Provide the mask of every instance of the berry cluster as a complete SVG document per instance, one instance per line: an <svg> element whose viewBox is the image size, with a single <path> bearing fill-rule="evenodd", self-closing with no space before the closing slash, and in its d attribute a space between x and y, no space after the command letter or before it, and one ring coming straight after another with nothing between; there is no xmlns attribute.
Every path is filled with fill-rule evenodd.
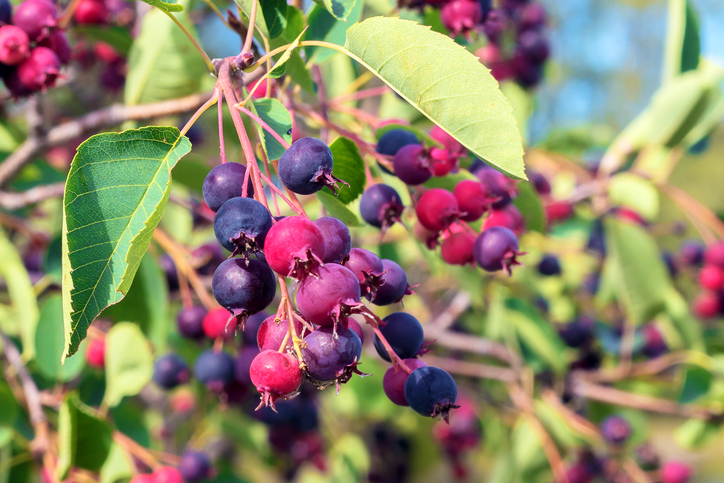
<svg viewBox="0 0 724 483"><path fill-rule="evenodd" d="M724 315L724 242L719 242L706 247L696 242L691 241L683 243L679 252L679 261L682 265L693 268L698 271L697 279L700 290L693 303L693 310L696 316L702 319L712 319Z"/></svg>

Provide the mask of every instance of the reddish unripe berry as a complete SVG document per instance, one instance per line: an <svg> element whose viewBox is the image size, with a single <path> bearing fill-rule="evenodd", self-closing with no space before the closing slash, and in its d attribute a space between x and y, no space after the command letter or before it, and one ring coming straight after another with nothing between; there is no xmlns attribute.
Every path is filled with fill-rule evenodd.
<svg viewBox="0 0 724 483"><path fill-rule="evenodd" d="M196 406L196 397L193 391L189 389L180 389L171 394L169 399L169 403L173 411L179 413L185 413L193 410Z"/></svg>
<svg viewBox="0 0 724 483"><path fill-rule="evenodd" d="M510 204L501 209L493 209L484 220L482 227L483 230L496 226L506 227L518 235L522 234L525 229L525 221L520 211L515 205Z"/></svg>
<svg viewBox="0 0 724 483"><path fill-rule="evenodd" d="M462 180L454 188L453 194L457 200L461 214L460 219L467 221L474 221L480 219L485 212L490 208L490 204L493 200L487 188L487 186L478 181L472 180Z"/></svg>
<svg viewBox="0 0 724 483"><path fill-rule="evenodd" d="M266 78L256 89L251 97L258 99L262 98L267 97L267 86L271 84L271 96L274 96L275 92L275 87L273 81L268 85ZM261 80L257 80L250 83L246 88L251 92L254 88Z"/></svg>
<svg viewBox="0 0 724 483"><path fill-rule="evenodd" d="M616 210L616 217L620 220L631 224L643 226L647 224L647 220L639 213L631 208L623 207L618 207Z"/></svg>
<svg viewBox="0 0 724 483"><path fill-rule="evenodd" d="M26 32L31 40L39 40L50 32L56 25L57 10L51 1L47 0L24 0L16 9L13 19L13 24Z"/></svg>
<svg viewBox="0 0 724 483"><path fill-rule="evenodd" d="M591 471L588 466L584 463L577 463L568 468L566 473L569 483L592 483L595 475Z"/></svg>
<svg viewBox="0 0 724 483"><path fill-rule="evenodd" d="M229 311L223 308L215 308L208 312L203 318L202 326L204 334L211 339L215 339L221 337L225 337L230 338L232 335L231 331L227 331L226 328L230 318L231 317Z"/></svg>
<svg viewBox="0 0 724 483"><path fill-rule="evenodd" d="M19 64L27 58L30 48L30 41L26 32L16 26L10 25L5 25L0 28L0 63L10 66Z"/></svg>
<svg viewBox="0 0 724 483"><path fill-rule="evenodd" d="M715 291L724 288L724 270L714 265L705 265L700 271L698 279L700 285L707 289Z"/></svg>
<svg viewBox="0 0 724 483"><path fill-rule="evenodd" d="M183 478L179 470L173 467L164 466L156 469L153 473L154 483L184 483Z"/></svg>
<svg viewBox="0 0 724 483"><path fill-rule="evenodd" d="M96 368L105 368L106 339L103 337L98 337L93 339L89 340L86 350L85 355L86 360L89 365Z"/></svg>
<svg viewBox="0 0 724 483"><path fill-rule="evenodd" d="M721 311L721 301L719 296L716 292L708 291L704 291L696 296L693 303L693 312L698 318L705 319L715 318Z"/></svg>
<svg viewBox="0 0 724 483"><path fill-rule="evenodd" d="M573 216L573 208L570 203L563 201L549 201L544 207L548 224L551 225L565 221Z"/></svg>
<svg viewBox="0 0 724 483"><path fill-rule="evenodd" d="M667 461L662 466L660 472L662 483L688 483L693 475L693 470L688 464L677 461Z"/></svg>
<svg viewBox="0 0 724 483"><path fill-rule="evenodd" d="M282 347L282 342L287 338L286 349L292 349L292 343L291 337L286 337L289 332L289 321L285 319L277 322L275 314L266 318L259 327L257 334L257 344L260 350L278 350ZM294 322L296 334L300 337L303 337L303 324L295 318Z"/></svg>
<svg viewBox="0 0 724 483"><path fill-rule="evenodd" d="M434 126L430 132L430 137L442 144L443 148L448 151L457 155L462 155L467 153L467 151L460 142L455 139L454 137L438 126Z"/></svg>
<svg viewBox="0 0 724 483"><path fill-rule="evenodd" d="M444 26L455 36L462 34L467 34L477 25L482 21L482 8L479 2L472 0L452 0L441 9L440 18Z"/></svg>
<svg viewBox="0 0 724 483"><path fill-rule="evenodd" d="M56 81L60 74L61 62L57 55L50 49L46 47L37 47L30 52L30 56L18 66L17 73L18 78L22 85L32 91L36 91L45 89L54 86Z"/></svg>
<svg viewBox="0 0 724 483"><path fill-rule="evenodd" d="M444 176L457 169L459 164L459 155L453 153L447 150L434 147L429 150L429 157L432 173L433 176L438 177Z"/></svg>
<svg viewBox="0 0 724 483"><path fill-rule="evenodd" d="M449 264L462 266L474 263L473 250L475 239L472 235L466 232L459 232L451 235L444 240L441 245L441 256L444 261Z"/></svg>
<svg viewBox="0 0 724 483"><path fill-rule="evenodd" d="M401 369L397 370L393 365L386 372L383 378L383 389L388 398L395 404L401 406L409 406L405 398L404 391L405 382L409 376L407 372ZM422 360L414 358L402 360L411 371L427 365Z"/></svg>
<svg viewBox="0 0 724 483"><path fill-rule="evenodd" d="M491 66L500 62L501 58L500 48L492 43L490 43L474 51L476 57L478 57L479 61L487 67L491 69Z"/></svg>
<svg viewBox="0 0 724 483"><path fill-rule="evenodd" d="M139 474L137 475L131 479L129 483L156 483L155 475L151 474Z"/></svg>
<svg viewBox="0 0 724 483"><path fill-rule="evenodd" d="M73 14L73 17L76 23L83 25L103 24L106 23L109 13L108 8L103 0L81 0L78 4Z"/></svg>
<svg viewBox="0 0 724 483"><path fill-rule="evenodd" d="M298 389L302 381L302 372L299 367L299 362L293 355L272 350L267 350L258 354L251 363L250 374L251 381L263 397L260 406L265 405L274 408L276 399L292 396Z"/></svg>
<svg viewBox="0 0 724 483"><path fill-rule="evenodd" d="M457 200L450 191L440 188L433 188L422 195L418 201L416 208L416 213L419 221L425 228L435 231L441 231L449 227L451 223L458 219L460 215L460 211Z"/></svg>
<svg viewBox="0 0 724 483"><path fill-rule="evenodd" d="M323 262L344 263L349 256L351 248L351 236L348 228L343 222L336 218L327 216L318 219L314 222L319 229L324 239L325 251Z"/></svg>
<svg viewBox="0 0 724 483"><path fill-rule="evenodd" d="M51 49L56 54L63 65L67 64L71 60L72 54L72 50L67 37L65 33L61 31L56 31L51 33L38 42L37 45Z"/></svg>
<svg viewBox="0 0 724 483"><path fill-rule="evenodd" d="M297 288L296 297L297 308L306 319L321 326L336 326L339 322L346 328L348 318L354 310L362 306L360 302L360 286L357 278L352 271L341 265L331 263L319 268L318 277L310 276L301 281Z"/></svg>
<svg viewBox="0 0 724 483"><path fill-rule="evenodd" d="M290 216L278 221L269 231L265 240L265 255L267 263L274 271L283 276L300 279L316 269L325 255L325 243L321 231L313 222L300 216Z"/></svg>
<svg viewBox="0 0 724 483"><path fill-rule="evenodd" d="M119 53L115 48L108 44L104 42L96 42L94 45L94 53L97 58L102 61L111 64L123 59Z"/></svg>
<svg viewBox="0 0 724 483"><path fill-rule="evenodd" d="M707 247L704 256L705 263L717 266L724 269L724 242L718 242Z"/></svg>

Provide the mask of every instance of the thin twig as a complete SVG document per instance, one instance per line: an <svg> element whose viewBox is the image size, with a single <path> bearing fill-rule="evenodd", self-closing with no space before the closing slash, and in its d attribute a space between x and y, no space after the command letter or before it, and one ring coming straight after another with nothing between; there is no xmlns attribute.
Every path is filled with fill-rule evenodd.
<svg viewBox="0 0 724 483"><path fill-rule="evenodd" d="M63 196L65 186L64 182L54 183L54 184L38 186L23 192L4 192L0 191L0 207L8 211L12 211L49 199Z"/></svg>
<svg viewBox="0 0 724 483"><path fill-rule="evenodd" d="M425 355L424 360L428 365L440 368L454 374L484 379L491 379L506 382L512 382L516 380L517 376L515 372L509 368L492 366L484 364L434 356L429 355Z"/></svg>

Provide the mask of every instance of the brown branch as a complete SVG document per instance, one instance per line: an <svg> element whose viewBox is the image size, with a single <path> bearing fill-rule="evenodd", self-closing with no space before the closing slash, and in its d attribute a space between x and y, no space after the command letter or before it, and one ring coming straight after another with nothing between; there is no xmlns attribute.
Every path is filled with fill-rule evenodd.
<svg viewBox="0 0 724 483"><path fill-rule="evenodd" d="M458 291L445 309L436 317L432 323L440 330L445 330L451 326L456 321L459 316L469 308L471 301L470 295L465 291Z"/></svg>
<svg viewBox="0 0 724 483"><path fill-rule="evenodd" d="M517 378L516 372L511 369L503 367L499 367L478 363L438 357L426 355L423 360L429 365L438 367L448 372L455 374L485 379L490 379L508 382L514 382Z"/></svg>
<svg viewBox="0 0 724 483"><path fill-rule="evenodd" d="M451 349L460 350L494 358L515 366L520 363L518 355L512 352L506 345L479 337L440 329L433 324L427 324L425 328L425 337L429 340L434 340L437 345Z"/></svg>
<svg viewBox="0 0 724 483"><path fill-rule="evenodd" d="M65 184L64 182L54 183L54 184L38 186L30 189L24 192L4 192L0 191L0 208L10 211L17 210L26 206L34 204L44 200L63 196Z"/></svg>
<svg viewBox="0 0 724 483"><path fill-rule="evenodd" d="M674 352L659 357L627 366L619 366L613 369L594 371L583 371L579 376L590 382L613 382L628 378L658 374L673 366L684 363L690 359L690 355L685 352Z"/></svg>

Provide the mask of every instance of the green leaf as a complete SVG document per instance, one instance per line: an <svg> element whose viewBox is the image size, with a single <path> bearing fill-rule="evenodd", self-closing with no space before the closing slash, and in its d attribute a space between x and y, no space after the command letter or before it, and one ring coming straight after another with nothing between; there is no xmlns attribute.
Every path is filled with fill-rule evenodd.
<svg viewBox="0 0 724 483"><path fill-rule="evenodd" d="M356 214L354 213L333 195L324 191L320 191L315 194L317 198L327 211L329 215L339 219L347 225L351 227L361 226L361 223Z"/></svg>
<svg viewBox="0 0 724 483"><path fill-rule="evenodd" d="M611 202L618 205L623 205L632 208L649 220L653 220L658 216L659 210L659 195L658 191L650 181L630 172L625 172L614 175L611 179L608 186L608 194Z"/></svg>
<svg viewBox="0 0 724 483"><path fill-rule="evenodd" d="M362 193L364 189L365 179L364 162L355 143L349 139L344 137L338 137L330 146L334 162L333 169L333 175L349 184L349 186L340 183L340 187L337 191L337 199L342 203L347 205L359 197ZM328 187L325 187L323 191L332 193Z"/></svg>
<svg viewBox="0 0 724 483"><path fill-rule="evenodd" d="M56 283L61 283L62 279L62 236L60 235L54 237L49 245L43 261L43 265L45 273L53 278Z"/></svg>
<svg viewBox="0 0 724 483"><path fill-rule="evenodd" d="M279 100L270 98L261 98L253 101L253 106L258 116L265 122L289 144L292 142L292 119L290 113ZM286 149L268 132L256 123L253 124L256 128L264 150L270 160L278 160Z"/></svg>
<svg viewBox="0 0 724 483"><path fill-rule="evenodd" d="M352 15L353 10L357 2L363 0L314 0L318 5L322 6L335 18L340 21L346 21L349 25L355 22L347 18Z"/></svg>
<svg viewBox="0 0 724 483"><path fill-rule="evenodd" d="M276 38L284 32L287 22L287 4L286 0L258 0L259 4L257 8L255 27L268 39ZM251 15L253 0L236 0L236 2L248 19Z"/></svg>
<svg viewBox="0 0 724 483"><path fill-rule="evenodd" d="M618 300L624 307L628 316L634 324L639 324L649 321L664 309L670 282L668 273L659 255L659 251L653 239L640 227L610 219L605 222L608 247L615 292Z"/></svg>
<svg viewBox="0 0 724 483"><path fill-rule="evenodd" d="M437 125L453 136L474 154L515 179L525 179L521 136L509 102L499 89L498 83L474 55L448 37L413 22L393 18L373 17L348 28L345 46L363 64Z"/></svg>
<svg viewBox="0 0 724 483"><path fill-rule="evenodd" d="M129 460L124 450L117 444L113 443L105 463L100 471L100 483L117 483L121 481L126 481L134 476L135 468L133 462Z"/></svg>
<svg viewBox="0 0 724 483"><path fill-rule="evenodd" d="M142 259L135 277L126 297L119 303L103 311L102 316L111 318L117 321L135 322L147 337L151 340L156 350L160 352L166 348L169 320L169 305L167 281L165 275L150 253L146 253Z"/></svg>
<svg viewBox="0 0 724 483"><path fill-rule="evenodd" d="M663 81L666 83L680 74L697 68L699 64L700 50L699 22L690 2L686 0L669 0L667 34L664 59Z"/></svg>
<svg viewBox="0 0 724 483"><path fill-rule="evenodd" d="M191 42L176 24L162 12L154 10L145 15L142 21L140 34L133 43L128 59L128 72L124 94L125 105L134 105L172 99L192 94L199 91L202 77L208 74L206 64ZM193 34L194 29L187 12L175 17Z"/></svg>
<svg viewBox="0 0 724 483"><path fill-rule="evenodd" d="M518 208L524 217L526 228L530 231L535 231L540 233L544 233L546 223L545 218L545 214L541 200L532 184L526 181L518 183L518 196L513 200L513 204Z"/></svg>
<svg viewBox="0 0 724 483"><path fill-rule="evenodd" d="M153 356L148 342L138 326L129 322L124 322L114 325L107 335L107 346L105 371L106 377L106 392L103 400L108 406L113 407L119 404L124 396L132 396L138 394L143 387L151 380L153 372Z"/></svg>
<svg viewBox="0 0 724 483"><path fill-rule="evenodd" d="M674 431L674 439L677 444L688 451L700 449L717 440L721 434L721 423L717 422L707 421L699 419L690 419Z"/></svg>
<svg viewBox="0 0 724 483"><path fill-rule="evenodd" d="M68 396L61 406L58 417L59 448L57 474L60 479L66 479L69 470L73 467L81 468L93 471L99 471L103 466L110 453L112 442L111 430L107 423L97 418L94 411L79 401L76 395Z"/></svg>
<svg viewBox="0 0 724 483"><path fill-rule="evenodd" d="M157 8L162 11L171 13L172 12L179 12L184 10L184 6L176 2L177 1L166 2L162 0L142 0L146 3Z"/></svg>
<svg viewBox="0 0 724 483"><path fill-rule="evenodd" d="M250 99L252 95L267 78L279 78L284 74L285 70L284 66L291 57L291 55L298 46L300 40L304 33L303 31L286 49L280 57L279 57L271 71L265 73L256 83L249 93L248 99Z"/></svg>
<svg viewBox="0 0 724 483"><path fill-rule="evenodd" d="M41 306L38 326L35 336L35 346L38 368L41 374L56 381L68 381L78 375L85 366L85 359L81 357L72 358L64 364L60 364L65 347L63 323L63 312L62 297L57 293L47 298Z"/></svg>
<svg viewBox="0 0 724 483"><path fill-rule="evenodd" d="M202 193L202 189L203 181L212 168L202 159L192 154L187 156L174 167L172 174L173 183L178 183L200 194Z"/></svg>
<svg viewBox="0 0 724 483"><path fill-rule="evenodd" d="M677 330L683 339L686 348L696 351L705 352L707 347L704 341L702 324L691 315L689 304L679 292L673 287L669 287L666 297L666 312L671 323Z"/></svg>
<svg viewBox="0 0 724 483"><path fill-rule="evenodd" d="M306 92L312 95L316 95L315 86L310 73L304 61L301 57L298 50L294 50L285 65L286 75L299 85ZM306 25L303 13L298 9L288 4L287 9L287 25L282 35L270 41L270 48L274 49L291 43L303 32ZM277 62L281 54L274 57Z"/></svg>
<svg viewBox="0 0 724 483"><path fill-rule="evenodd" d="M133 43L133 38L128 29L118 26L74 25L74 31L92 40L105 42L118 51L122 55L128 55Z"/></svg>
<svg viewBox="0 0 724 483"><path fill-rule="evenodd" d="M67 350L64 357L74 354L94 318L106 307L120 301L129 290L135 273L166 205L170 192L170 171L178 160L190 150L190 142L174 127L148 127L137 130L96 135L81 144L71 166L65 190L63 226L63 293L65 336Z"/></svg>
<svg viewBox="0 0 724 483"><path fill-rule="evenodd" d="M701 367L695 366L687 366L684 377L684 381L679 398L680 403L685 404L693 402L708 392L711 386L712 380L712 376L711 372Z"/></svg>
<svg viewBox="0 0 724 483"><path fill-rule="evenodd" d="M346 32L349 27L360 19L362 9L364 0L357 0L352 11L347 18L347 22L342 21L337 19L323 7L319 5L315 5L308 14L307 21L309 27L305 35L304 40L316 40L328 42L342 46L345 42ZM320 64L328 60L338 52L327 48L315 47L310 46L305 48L306 57L311 64Z"/></svg>
<svg viewBox="0 0 724 483"><path fill-rule="evenodd" d="M506 304L506 319L514 328L522 343L532 352L544 361L558 374L564 374L567 368L567 361L563 355L566 351L565 346L552 325L545 320L531 307L519 299L507 299Z"/></svg>
<svg viewBox="0 0 724 483"><path fill-rule="evenodd" d="M4 280L11 305L8 312L0 316L0 324L9 334L19 336L23 346L23 359L30 360L35 356L34 351L35 346L34 339L39 317L38 302L30 278L20 255L13 244L7 237L4 231L0 228L0 277Z"/></svg>

